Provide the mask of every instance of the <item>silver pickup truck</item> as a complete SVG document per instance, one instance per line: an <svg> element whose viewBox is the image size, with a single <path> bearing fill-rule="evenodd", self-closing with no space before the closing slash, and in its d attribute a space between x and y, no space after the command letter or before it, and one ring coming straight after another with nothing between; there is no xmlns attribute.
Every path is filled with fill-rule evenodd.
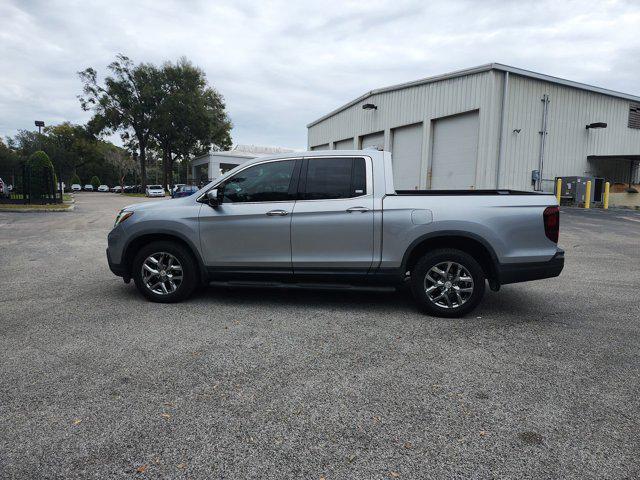
<svg viewBox="0 0 640 480"><path fill-rule="evenodd" d="M132 277L141 293L154 302L176 302L187 298L198 285L210 283L305 286L330 285L409 285L420 308L433 315L456 318L472 310L482 300L486 282L493 291L505 284L558 276L564 265L564 251L558 248L559 210L554 195L504 190L448 191L398 191L394 190L391 153L374 151L315 151L256 159L233 169L193 195L179 199L133 205L121 210L108 237L107 255L110 269L128 283Z"/></svg>

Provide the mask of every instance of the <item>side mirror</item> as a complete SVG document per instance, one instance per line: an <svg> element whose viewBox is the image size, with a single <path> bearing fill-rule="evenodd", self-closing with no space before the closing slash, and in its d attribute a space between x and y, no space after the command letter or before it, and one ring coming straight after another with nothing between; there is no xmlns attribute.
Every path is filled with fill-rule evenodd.
<svg viewBox="0 0 640 480"><path fill-rule="evenodd" d="M216 188L208 191L206 195L207 202L210 206L214 208L218 206L223 203L223 190Z"/></svg>

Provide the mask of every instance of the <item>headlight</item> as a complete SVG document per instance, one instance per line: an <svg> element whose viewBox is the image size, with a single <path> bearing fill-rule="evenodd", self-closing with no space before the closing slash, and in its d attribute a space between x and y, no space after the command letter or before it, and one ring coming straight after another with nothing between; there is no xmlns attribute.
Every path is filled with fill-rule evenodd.
<svg viewBox="0 0 640 480"><path fill-rule="evenodd" d="M133 211L129 211L121 210L117 216L114 224L114 228L116 227L127 219L132 216L134 212Z"/></svg>

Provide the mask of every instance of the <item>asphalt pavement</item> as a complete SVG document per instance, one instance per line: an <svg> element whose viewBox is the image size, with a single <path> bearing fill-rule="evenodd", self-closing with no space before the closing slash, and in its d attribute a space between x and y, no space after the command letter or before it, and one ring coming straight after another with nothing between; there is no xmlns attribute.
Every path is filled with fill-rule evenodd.
<svg viewBox="0 0 640 480"><path fill-rule="evenodd" d="M106 236L120 207L141 200L114 194L80 193L73 213L0 213L0 478L306 478L310 479L461 478L639 478L640 472L640 217L637 211L562 210L560 244L566 251L566 268L559 278L503 287L498 293L488 291L482 305L467 319L438 319L419 313L407 293L206 288L185 304L151 304L108 270L105 254Z"/></svg>

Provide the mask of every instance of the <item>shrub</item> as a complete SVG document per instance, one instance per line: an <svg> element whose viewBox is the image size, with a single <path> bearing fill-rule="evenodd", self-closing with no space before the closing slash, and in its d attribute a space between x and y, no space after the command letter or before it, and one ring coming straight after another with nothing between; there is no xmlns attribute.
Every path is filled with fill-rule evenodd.
<svg viewBox="0 0 640 480"><path fill-rule="evenodd" d="M70 181L70 185L77 184L81 184L81 180L77 174L75 174L71 177Z"/></svg>
<svg viewBox="0 0 640 480"><path fill-rule="evenodd" d="M101 185L100 181L98 177L94 175L91 179L90 182L94 189L95 190Z"/></svg>
<svg viewBox="0 0 640 480"><path fill-rule="evenodd" d="M31 194L33 199L41 199L52 194L51 187L52 178L55 178L53 165L50 159L46 153L42 151L35 151L29 158L27 163L30 168L31 173L30 176Z"/></svg>

